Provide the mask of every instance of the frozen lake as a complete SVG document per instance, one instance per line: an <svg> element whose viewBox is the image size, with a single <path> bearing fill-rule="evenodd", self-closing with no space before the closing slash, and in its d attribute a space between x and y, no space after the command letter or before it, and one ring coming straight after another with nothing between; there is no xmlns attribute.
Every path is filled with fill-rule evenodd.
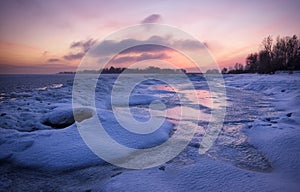
<svg viewBox="0 0 300 192"><path fill-rule="evenodd" d="M175 81L179 90L175 90L167 84L161 81L155 80L155 75L145 74L147 80L137 84L131 92L129 100L130 114L123 112L125 102L122 93L116 101L110 101L112 86L120 86L120 91L127 91L123 84L114 84L117 75L103 75L98 81L95 91L95 104L98 117L102 122L107 133L120 144L139 149L153 147L165 142L177 131L175 127L181 120L180 97L184 98L186 103L185 110L190 114L198 113L199 117L198 122L186 115L183 120L195 129L192 139L180 154L171 160L161 165L152 168L137 170L126 169L112 165L99 158L86 146L77 129L72 111L72 90L74 75L0 75L0 129L1 133L0 140L0 189L16 191L28 190L61 191L83 191L87 190L96 191L227 191L297 191L300 187L297 181L300 179L299 150L300 139L299 120L299 97L300 75L296 73L291 75L286 74L266 75L247 74L241 75L228 75L224 76L226 87L226 103L217 103L217 107L226 108L226 114L222 129L212 147L204 154L198 154L200 144L207 130L211 115L212 107L211 93L203 75L188 74L193 86L180 81ZM113 106L120 110L124 116L131 115L139 122L146 122L150 119L149 106L155 100L162 102L166 107L166 117L159 129L150 134L139 135L124 131L113 115ZM128 82L136 79L135 75L127 75ZM197 102L193 102L192 96L195 92L198 97ZM186 141L186 137L182 135L177 142ZM85 119L91 118L92 114L85 114ZM79 112L87 113L82 108Z"/></svg>

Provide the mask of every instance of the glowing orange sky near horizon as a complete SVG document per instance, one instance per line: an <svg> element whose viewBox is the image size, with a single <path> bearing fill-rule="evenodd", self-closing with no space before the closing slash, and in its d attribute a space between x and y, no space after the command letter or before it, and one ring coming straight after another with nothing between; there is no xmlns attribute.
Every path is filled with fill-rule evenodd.
<svg viewBox="0 0 300 192"><path fill-rule="evenodd" d="M0 73L50 73L68 70L75 70L81 60L65 57L66 55L75 54L81 51L80 47L70 49L73 42L82 42L92 39L100 41L104 37L121 28L141 23L146 17L156 14L150 21L174 26L192 35L200 41L207 44L212 55L220 67L231 66L237 62L244 63L246 57L249 53L257 51L263 38L269 35L275 36L300 35L299 17L298 10L300 6L300 2L296 0L256 1L251 2L232 0L205 2L193 0L184 2L167 0L161 1L72 1L72 3L65 1L42 1L30 0L26 1L4 0L0 2ZM181 66L187 68L186 64Z"/></svg>
<svg viewBox="0 0 300 192"><path fill-rule="evenodd" d="M162 51L154 54L148 54L154 56L162 54L166 55L164 59L162 60L174 66L174 68L183 69L191 69L195 68L194 72L200 72L198 68L200 68L194 62L180 52L173 50L170 49ZM140 60L123 62L120 64L116 62L116 59L118 59L126 57L130 57L135 58L140 56L144 53L137 53L139 54L133 53L128 53L130 54L126 54L118 55L114 58L107 64L106 68L110 68L111 66L115 67L117 66L121 68L125 68L129 67L133 64L139 62L139 61ZM138 67L140 68L138 69L143 69L151 66L156 67L158 67L163 69L169 67L166 67L159 62L154 60L156 59L154 58L153 62L146 62L150 64Z"/></svg>

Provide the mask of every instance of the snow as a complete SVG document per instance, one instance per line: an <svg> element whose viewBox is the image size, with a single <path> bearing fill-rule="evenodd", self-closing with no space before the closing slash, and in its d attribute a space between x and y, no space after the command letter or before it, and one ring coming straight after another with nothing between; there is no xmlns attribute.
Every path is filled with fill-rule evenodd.
<svg viewBox="0 0 300 192"><path fill-rule="evenodd" d="M75 124L75 119L79 123L95 117L96 113L93 109L85 107L76 107L72 110L71 101L67 99L70 92L70 87L55 84L45 89L38 88L30 93L26 92L15 93L14 91L4 98L1 115L1 140L0 161L6 161L15 166L41 170L42 171L56 171L75 170L86 167L105 164L108 164L98 157L90 150L81 137ZM117 122L111 110L106 108L108 102L104 105L99 105L97 109L97 113L107 131L113 139L126 146L137 148L145 148L157 145L162 143L168 139L173 127L172 123L165 121L160 129L148 135L139 136L123 129ZM138 94L132 97L131 105L141 105L150 104L154 101L163 99L154 96ZM135 118L141 121L148 119L142 114L136 113ZM119 99L121 107L124 101ZM121 157L117 153L115 157ZM104 86L104 91L108 89ZM13 96L14 100L10 99Z"/></svg>
<svg viewBox="0 0 300 192"><path fill-rule="evenodd" d="M120 126L117 121L112 111L104 110L98 112L102 121L103 126L109 135L115 140L119 143L132 148L147 148L155 146L162 143L168 139L169 135L172 130L173 126L170 122L166 121L163 124L160 128L149 134L136 134L125 129L121 127ZM109 128L113 127L113 129L109 129ZM138 118L137 114L135 117ZM130 114L125 114L128 115Z"/></svg>
<svg viewBox="0 0 300 192"><path fill-rule="evenodd" d="M51 112L47 113L41 118L41 123L45 125L50 126L53 128L64 128L74 124L75 120L74 115L76 118L76 120L80 122L86 119L90 118L94 115L95 115L93 110L88 108L75 108L73 109L68 106L64 106L64 107L61 106L56 108Z"/></svg>
<svg viewBox="0 0 300 192"><path fill-rule="evenodd" d="M19 138L11 139L9 144L5 143L2 147L7 149L7 152L11 153L10 161L14 164L22 167L33 168L40 170L54 171L55 170L66 170L93 165L104 163L86 147L85 143L81 140L77 130L75 126L67 127L69 128L53 131L46 130L41 133L41 131L33 135L24 135L17 137ZM1 157L4 151L1 151Z"/></svg>
<svg viewBox="0 0 300 192"><path fill-rule="evenodd" d="M105 191L257 191L299 191L300 169L300 97L300 73L288 74L282 73L272 75L245 74L237 75L228 75L224 76L228 92L228 116L225 120L223 131L213 147L205 154L200 155L198 151L199 145L209 118L211 105L205 84L201 84L202 77L192 76L200 100L199 113L203 115L196 127L196 132L191 142L177 157L166 163L157 167L139 170L130 170L116 167L109 164L95 155L88 147L81 137L74 120L85 123L94 118L99 118L108 134L120 144L138 149L151 147L161 144L171 137L178 119L178 112L177 97L173 90L153 80L139 85L130 98L131 113L140 123L149 120L149 111L142 109L157 101L162 102L171 108L169 118L164 121L161 127L150 134L140 135L124 129L119 125L109 105L107 94L115 77L109 76L105 79L106 86L100 86L97 91L101 97L97 101L97 110L86 107L71 108L71 96L72 84L55 82L46 89L35 88L30 92L11 92L1 93L0 120L0 169L2 173L0 177L0 190L37 190L48 185L48 190L74 191L78 190ZM125 98L121 97L113 104L121 109L126 103ZM183 84L179 85L186 93L191 88ZM235 109L235 105L250 111L239 111ZM198 111L193 105L189 110L192 114ZM245 102L240 104L237 95ZM48 174L56 173L55 179ZM117 158L125 154L114 154Z"/></svg>
<svg viewBox="0 0 300 192"><path fill-rule="evenodd" d="M274 182L273 176L269 174L252 172L237 168L229 164L225 164L219 161L207 158L202 158L198 164L183 166L175 166L175 167L166 165L165 172L158 169L152 170L142 170L134 172L126 172L110 180L104 187L98 188L96 187L91 189L96 191L100 189L104 191L140 191L141 188L144 191L298 191L296 182L286 182L285 178L281 178ZM282 186L281 181L286 184ZM136 179L141 178L143 179Z"/></svg>
<svg viewBox="0 0 300 192"><path fill-rule="evenodd" d="M240 191L298 191L299 187L298 182L300 178L300 153L299 148L300 144L299 115L299 92L300 78L299 74L290 75L286 74L282 74L273 76L267 75L235 75L226 78L227 85L237 88L262 93L268 96L272 96L272 103L278 111L274 117L263 117L245 125L243 131L247 133L248 138L247 141L252 144L265 154L271 163L273 170L269 173L263 173L245 170L223 162L218 159L214 160L207 157L202 157L196 163L183 167L170 164L165 164L165 171L154 169L142 170L134 172L127 172L110 180L101 189L105 191L134 191L139 191L141 188L146 191ZM291 118L286 115L292 113ZM285 88L284 92L280 91Z"/></svg>
<svg viewBox="0 0 300 192"><path fill-rule="evenodd" d="M75 125L73 124L64 129L37 131L33 134L21 134L15 131L3 129L1 134L4 135L1 147L0 160L4 160L9 159L13 164L24 167L31 168L35 168L40 170L53 171L57 171L77 169L83 167L91 166L104 163L104 161L100 159L94 154L89 149L81 138ZM111 137L124 145L137 148L141 148L159 144L168 139L170 130L172 129L172 124L166 122L159 130L148 135L138 136L137 134L133 134L120 128L114 119L112 112L106 111L101 111L106 114L105 119L103 122L104 127L108 127L107 130ZM71 112L60 109L56 109L46 117L48 118L53 117L52 122L62 119L64 123L66 117L71 118Z"/></svg>
<svg viewBox="0 0 300 192"><path fill-rule="evenodd" d="M260 150L267 155L272 164L274 177L279 177L278 182L283 183L282 180L289 181L289 185L293 186L294 185L298 187L297 183L300 179L300 153L299 149L300 143L300 109L299 111L300 103L300 73L292 74L288 74L280 73L282 74L270 75L243 75L235 76L230 78L231 82L228 84L248 90L261 92L271 97L272 103L277 111L277 113L271 116L267 116L256 119L250 127L246 127L244 131L247 133L249 142L253 144ZM298 191L295 186L295 191Z"/></svg>

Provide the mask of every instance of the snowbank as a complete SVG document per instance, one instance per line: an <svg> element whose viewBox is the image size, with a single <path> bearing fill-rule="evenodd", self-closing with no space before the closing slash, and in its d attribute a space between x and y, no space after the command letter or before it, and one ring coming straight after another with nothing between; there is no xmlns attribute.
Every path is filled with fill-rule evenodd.
<svg viewBox="0 0 300 192"><path fill-rule="evenodd" d="M235 75L227 78L228 82L228 85L256 92L261 92L270 97L271 103L275 106L276 112L264 116L245 127L244 131L248 134L248 141L254 145L265 154L266 154L271 163L274 170L272 174L276 177L278 182L280 182L284 185L288 185L295 186L294 191L297 191L297 186L299 190L298 182L300 179L300 150L299 152L300 141L300 73L288 74L280 73L282 74L268 75Z"/></svg>
<svg viewBox="0 0 300 192"><path fill-rule="evenodd" d="M264 94L269 98L269 102L274 105L275 109L274 113L266 114L252 123L245 124L243 131L246 132L248 142L253 145L267 157L271 164L272 168L272 172L259 172L246 170L224 162L220 159L212 159L207 156L200 156L195 163L183 166L174 163L168 163L159 168L135 171L122 173L108 181L104 186L96 186L91 189L107 191L140 191L141 188L144 191L299 191L300 169L300 153L299 149L300 143L299 115L300 101L299 97L300 85L300 74L285 74L267 75L245 74L243 75L234 75L226 77L226 84L232 87ZM190 157L194 155L188 153Z"/></svg>

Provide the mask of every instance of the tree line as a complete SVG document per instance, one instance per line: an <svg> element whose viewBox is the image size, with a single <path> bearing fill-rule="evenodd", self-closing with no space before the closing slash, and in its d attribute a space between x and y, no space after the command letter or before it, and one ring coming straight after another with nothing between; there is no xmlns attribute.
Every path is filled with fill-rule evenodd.
<svg viewBox="0 0 300 192"><path fill-rule="evenodd" d="M257 52L249 54L246 58L246 62L245 67L242 63L237 63L232 67L228 68L223 68L221 72L224 74L229 73L229 74L240 73L266 73L270 74L275 72L279 70L286 70L291 71L296 70L300 70L300 42L296 35L291 36L293 37L288 36L284 37L277 36L276 43L271 36L264 38L261 44L261 50Z"/></svg>
<svg viewBox="0 0 300 192"><path fill-rule="evenodd" d="M109 74L118 73L116 74L122 73L126 73L133 74L138 73L136 74L143 73L150 73L167 74L186 73L186 70L182 69L176 69L160 68L152 66L148 67L144 69L134 68L119 68L111 66L110 68L104 68L101 73L105 74Z"/></svg>
<svg viewBox="0 0 300 192"><path fill-rule="evenodd" d="M160 68L151 66L144 69L134 68L123 68L115 67L111 66L110 68L105 68L101 70L86 70L80 71L77 73L94 74L99 74L97 73L106 74L118 74L122 73L131 74L146 74L150 73L157 74L171 74L186 73L186 70L182 69L174 69ZM67 72L61 72L64 74Z"/></svg>

